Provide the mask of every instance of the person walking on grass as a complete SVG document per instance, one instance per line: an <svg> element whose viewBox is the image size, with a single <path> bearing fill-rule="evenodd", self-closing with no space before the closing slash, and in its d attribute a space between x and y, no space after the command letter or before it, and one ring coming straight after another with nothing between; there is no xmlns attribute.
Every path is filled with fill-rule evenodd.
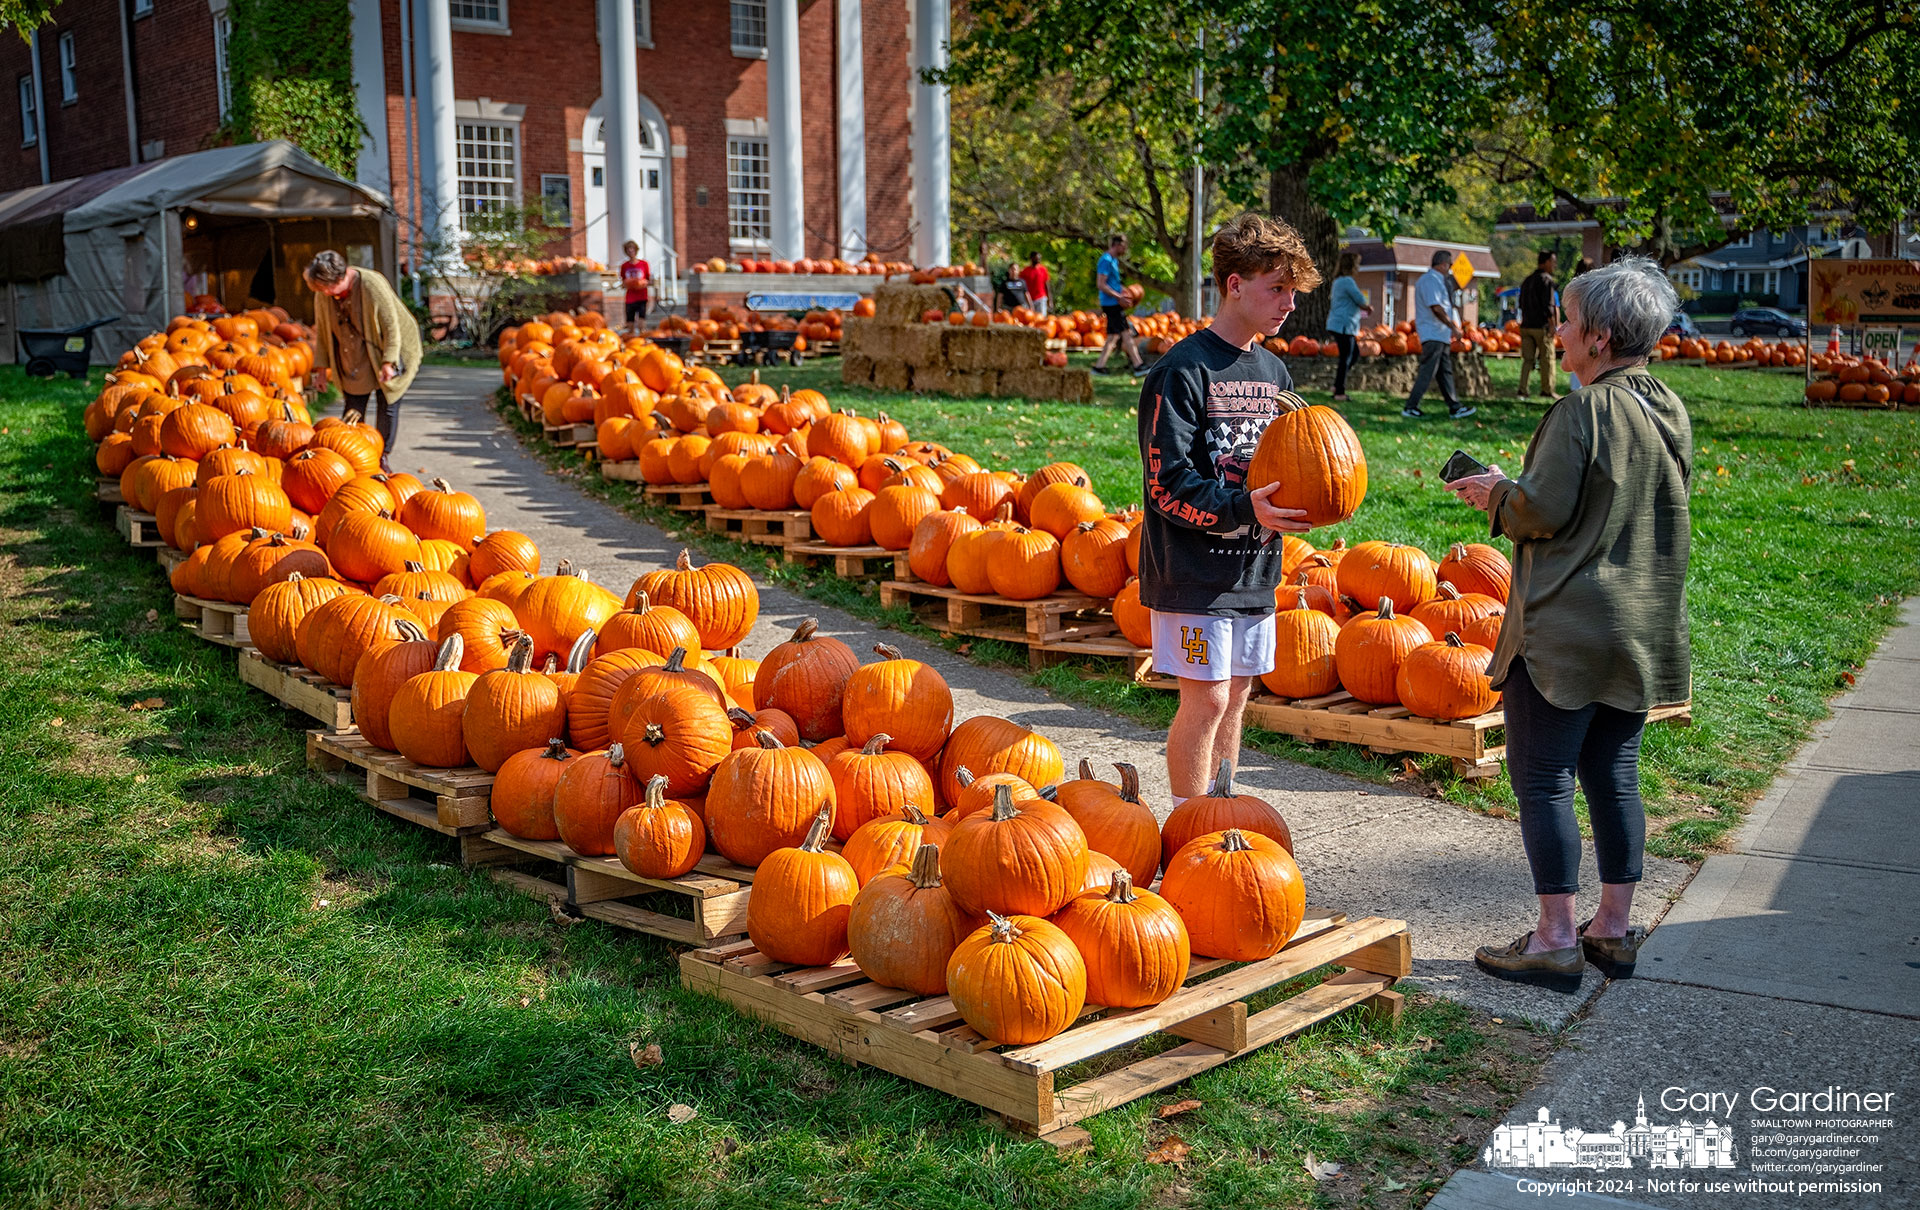
<svg viewBox="0 0 1920 1210"><path fill-rule="evenodd" d="M1297 231L1281 220L1249 212L1223 226L1212 241L1213 271L1221 296L1213 323L1180 341L1156 362L1143 384L1138 410L1146 508L1139 563L1140 600L1152 610L1153 667L1179 680L1179 704L1167 740L1168 771L1175 805L1203 793L1220 760L1238 761L1244 708L1254 678L1272 669L1275 655L1274 592L1282 577L1282 535L1310 530L1303 511L1276 507L1270 500L1278 485L1247 491L1244 478L1256 446L1294 384L1284 363L1260 342L1277 333L1294 309L1296 292L1317 287L1321 278Z"/></svg>
<svg viewBox="0 0 1920 1210"><path fill-rule="evenodd" d="M376 271L349 266L341 254L328 249L317 254L303 272L304 282L316 293L314 369L329 372L343 394L343 409L367 416L372 401L374 424L383 441L382 470L390 470L388 462L395 445L398 406L418 371L422 358L421 330L388 281Z"/></svg>
<svg viewBox="0 0 1920 1210"><path fill-rule="evenodd" d="M1556 254L1551 250L1538 253L1536 271L1522 282L1519 295L1521 365L1517 395L1527 399L1529 379L1537 361L1541 390L1547 399L1552 399L1558 396L1554 335L1560 323L1558 293L1555 284L1557 261Z"/></svg>
<svg viewBox="0 0 1920 1210"><path fill-rule="evenodd" d="M1107 373L1107 360L1117 346L1123 350L1136 378L1147 373L1137 346L1136 337L1127 313L1132 300L1121 280L1120 259L1127 254L1128 242L1124 235L1115 234L1110 238L1108 251L1099 258L1096 268L1096 284L1100 305L1106 320L1106 337L1101 351L1092 367L1095 373Z"/></svg>
<svg viewBox="0 0 1920 1210"><path fill-rule="evenodd" d="M1587 383L1550 407L1531 439L1521 475L1509 478L1498 468L1446 485L1465 503L1488 514L1492 533L1513 541L1515 575L1488 674L1504 695L1508 765L1538 904L1536 928L1510 944L1477 949L1475 964L1497 978L1572 992L1580 983L1585 958L1612 979L1631 976L1645 931L1629 924L1633 895L1642 873L1645 815L1639 789L1639 756L1646 717L1652 706L1688 700L1691 689L1686 581L1690 554L1689 487L1693 462L1690 419L1681 399L1647 367L1677 306L1676 292L1654 260L1631 256L1572 279L1563 296L1565 317L1560 327L1567 367ZM1576 778L1585 795L1601 885L1597 912L1576 926L1582 839L1574 801Z"/></svg>
<svg viewBox="0 0 1920 1210"><path fill-rule="evenodd" d="M1362 319L1372 313L1368 298L1355 279L1360 258L1357 252L1349 250L1340 253L1336 277L1332 287L1327 328L1339 350L1336 366L1333 401L1348 402L1347 377L1358 356L1358 336Z"/></svg>
<svg viewBox="0 0 1920 1210"><path fill-rule="evenodd" d="M1049 313L1049 293L1050 275L1048 269L1042 262L1040 253L1036 251L1029 254L1029 264L1016 274L1026 287L1027 307L1040 317L1046 317Z"/></svg>
<svg viewBox="0 0 1920 1210"><path fill-rule="evenodd" d="M1456 395L1450 343L1464 331L1454 312L1451 283L1445 272L1453 254L1437 249L1432 257L1430 270L1418 279L1415 289L1414 321L1421 346L1420 359L1412 387L1401 415L1413 419L1422 419L1426 415L1419 406L1427 390L1437 379L1440 392L1451 418L1462 419L1473 415L1477 409L1462 404Z"/></svg>
<svg viewBox="0 0 1920 1210"><path fill-rule="evenodd" d="M637 334L648 310L651 277L649 263L639 256L638 242L630 240L624 243L622 250L626 258L617 269L624 288L624 324L628 335Z"/></svg>

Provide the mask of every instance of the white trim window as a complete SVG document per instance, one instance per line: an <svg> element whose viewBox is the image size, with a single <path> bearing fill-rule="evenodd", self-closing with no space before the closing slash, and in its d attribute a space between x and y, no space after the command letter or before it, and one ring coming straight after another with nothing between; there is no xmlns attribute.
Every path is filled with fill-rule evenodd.
<svg viewBox="0 0 1920 1210"><path fill-rule="evenodd" d="M213 18L218 114L223 121L229 116L232 106L232 88L229 58L232 33L232 21L230 13L224 7Z"/></svg>
<svg viewBox="0 0 1920 1210"><path fill-rule="evenodd" d="M1739 271L1734 275L1736 292L1742 294L1777 294L1779 289L1779 270L1774 270Z"/></svg>
<svg viewBox="0 0 1920 1210"><path fill-rule="evenodd" d="M22 147L37 147L38 139L38 127L37 100L32 75L20 75L18 82L18 89L22 126Z"/></svg>
<svg viewBox="0 0 1920 1210"><path fill-rule="evenodd" d="M73 31L66 31L59 36L58 45L62 98L63 104L75 102L78 98L77 75L77 54Z"/></svg>
<svg viewBox="0 0 1920 1210"><path fill-rule="evenodd" d="M634 23L636 34L636 45L641 48L651 49L654 45L651 30L651 0L633 0L634 16Z"/></svg>
<svg viewBox="0 0 1920 1210"><path fill-rule="evenodd" d="M461 218L480 212L503 210L518 203L518 123L459 118L456 122L456 166L458 207Z"/></svg>
<svg viewBox="0 0 1920 1210"><path fill-rule="evenodd" d="M508 30L507 0L448 0L450 22L455 27L492 32Z"/></svg>
<svg viewBox="0 0 1920 1210"><path fill-rule="evenodd" d="M728 204L729 243L733 247L743 249L760 249L769 246L771 237L771 190L769 140L764 137L729 136L727 142Z"/></svg>
<svg viewBox="0 0 1920 1210"><path fill-rule="evenodd" d="M1725 244L1726 249L1748 249L1754 246L1753 232L1749 232Z"/></svg>
<svg viewBox="0 0 1920 1210"><path fill-rule="evenodd" d="M732 54L742 57L765 58L767 53L767 0L730 0L730 38Z"/></svg>
<svg viewBox="0 0 1920 1210"><path fill-rule="evenodd" d="M1669 279L1677 285L1684 286L1696 292L1702 290L1703 271L1696 267L1677 267L1669 270Z"/></svg>

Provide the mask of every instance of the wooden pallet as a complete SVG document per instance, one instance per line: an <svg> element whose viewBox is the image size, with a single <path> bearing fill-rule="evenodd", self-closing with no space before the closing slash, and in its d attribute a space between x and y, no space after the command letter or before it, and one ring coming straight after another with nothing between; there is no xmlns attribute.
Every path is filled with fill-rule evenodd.
<svg viewBox="0 0 1920 1210"><path fill-rule="evenodd" d="M1196 957L1183 988L1157 1007L1126 1010L1088 1009L1074 1026L1044 1043L1000 1048L965 1025L949 997L928 998L875 984L848 958L827 967L797 968L769 960L748 941L681 955L682 986L723 998L739 1009L852 1063L870 1065L983 1106L1012 1129L1070 1151L1087 1146L1088 1135L1077 1123L1263 1047L1359 1004L1371 1015L1398 1018L1403 998L1391 986L1411 969L1411 937L1405 922L1371 917L1353 922L1337 911L1311 910L1293 940L1277 956L1245 965ZM1257 1012L1248 1012L1248 998L1333 963L1347 970ZM1134 1057L1133 1045L1160 1034L1188 1040L1151 1057ZM1096 1059L1101 1072L1067 1087L1055 1086L1065 1068Z"/></svg>
<svg viewBox="0 0 1920 1210"><path fill-rule="evenodd" d="M636 460L614 461L600 460L599 465L602 479L630 482L644 482L640 469L640 463Z"/></svg>
<svg viewBox="0 0 1920 1210"><path fill-rule="evenodd" d="M807 510L731 510L710 506L705 509L706 527L711 532L726 534L749 543L783 547L793 543L807 543L813 539L811 516Z"/></svg>
<svg viewBox="0 0 1920 1210"><path fill-rule="evenodd" d="M227 647L243 648L252 646L247 626L248 606L176 594L174 601L175 615L182 620L184 626L208 641Z"/></svg>
<svg viewBox="0 0 1920 1210"><path fill-rule="evenodd" d="M188 556L188 552L181 551L171 546L162 545L154 548L157 563L166 575L170 578L173 572Z"/></svg>
<svg viewBox="0 0 1920 1210"><path fill-rule="evenodd" d="M1249 701L1244 721L1264 729L1309 740L1329 740L1356 743L1382 754L1416 753L1451 757L1457 777L1486 778L1498 776L1505 757L1504 712L1497 710L1469 719L1446 721L1417 717L1403 705L1376 706L1360 701L1344 690L1317 698L1290 700L1263 693ZM1648 721L1670 721L1683 726L1691 723L1690 703L1657 707L1648 714ZM1503 732L1495 743L1494 731Z"/></svg>
<svg viewBox="0 0 1920 1210"><path fill-rule="evenodd" d="M645 488L644 494L651 500L681 511L700 512L712 507L712 497L707 484L703 482L692 484L676 484L656 485Z"/></svg>
<svg viewBox="0 0 1920 1210"><path fill-rule="evenodd" d="M808 359L835 356L839 356L843 351L842 342L827 340L810 341L803 355Z"/></svg>
<svg viewBox="0 0 1920 1210"><path fill-rule="evenodd" d="M115 523L117 531L132 546L137 548L156 547L167 545L157 529L157 521L153 514L138 511L122 503L116 510Z"/></svg>
<svg viewBox="0 0 1920 1210"><path fill-rule="evenodd" d="M626 869L615 857L583 857L558 841L529 841L496 828L481 835L461 838L461 856L467 866L533 866L537 874L501 868L495 877L537 897L553 899L587 917L687 944L707 946L744 935L752 870L734 865L718 854L709 852L690 874L672 880L647 879ZM655 911L639 903L652 897L657 908L659 896L677 896L689 911L687 917Z"/></svg>
<svg viewBox="0 0 1920 1210"><path fill-rule="evenodd" d="M119 479L111 477L99 477L97 481L94 495L97 502L106 505L118 505L126 503L122 492Z"/></svg>
<svg viewBox="0 0 1920 1210"><path fill-rule="evenodd" d="M595 441L596 429L591 423L575 423L556 427L543 425L543 433L549 443L559 448L573 448L583 443Z"/></svg>
<svg viewBox="0 0 1920 1210"><path fill-rule="evenodd" d="M307 733L308 766L340 783L361 790L363 799L380 810L446 836L471 836L491 830L490 793L494 775L474 766L451 769L428 768L376 747L356 730L330 731L316 729Z"/></svg>
<svg viewBox="0 0 1920 1210"><path fill-rule="evenodd" d="M875 545L840 547L817 541L789 543L783 550L785 562L793 564L810 565L830 559L837 575L845 579L861 579L884 578L893 575L897 556L903 558L906 552L897 552Z"/></svg>
<svg viewBox="0 0 1920 1210"><path fill-rule="evenodd" d="M255 648L242 647L238 657L238 674L243 682L262 690L286 707L300 712L320 723L325 730L347 731L353 726L351 692L303 666L272 661Z"/></svg>
<svg viewBox="0 0 1920 1210"><path fill-rule="evenodd" d="M920 622L941 633L996 639L1012 643L1054 645L1076 639L1103 637L1117 630L1108 612L1112 601L1069 592L1029 601L1017 601L994 595L973 595L919 581L888 580L879 586L882 607L900 605L912 610Z"/></svg>
<svg viewBox="0 0 1920 1210"><path fill-rule="evenodd" d="M1152 674L1152 648L1137 647L1117 631L1117 624L1113 634L1029 646L1030 667L1037 669L1088 656L1126 661L1130 678L1139 684Z"/></svg>

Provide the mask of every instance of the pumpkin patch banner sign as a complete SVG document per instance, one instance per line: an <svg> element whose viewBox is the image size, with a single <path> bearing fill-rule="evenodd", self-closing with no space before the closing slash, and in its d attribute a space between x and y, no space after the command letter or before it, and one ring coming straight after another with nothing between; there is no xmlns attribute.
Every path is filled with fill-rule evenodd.
<svg viewBox="0 0 1920 1210"><path fill-rule="evenodd" d="M1871 321L1920 320L1920 261L1896 259L1814 261L1810 263L1810 315L1815 325L1833 324L1851 326Z"/></svg>

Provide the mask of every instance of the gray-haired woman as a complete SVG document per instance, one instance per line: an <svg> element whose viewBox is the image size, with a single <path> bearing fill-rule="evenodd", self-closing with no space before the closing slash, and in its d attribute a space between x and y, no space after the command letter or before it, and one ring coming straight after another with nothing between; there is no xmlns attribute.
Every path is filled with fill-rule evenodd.
<svg viewBox="0 0 1920 1210"><path fill-rule="evenodd" d="M1490 668L1493 684L1504 691L1509 772L1519 802L1522 834L1539 901L1538 926L1508 946L1479 948L1475 962L1493 976L1571 991L1579 985L1584 956L1612 978L1629 977L1645 932L1628 924L1633 892L1641 874L1645 820L1637 783L1640 739L1649 708L1690 696L1690 664L1685 589L1690 540L1688 490L1693 456L1689 417L1680 399L1646 367L1677 305L1676 293L1656 264L1630 256L1574 278L1563 293L1565 363L1586 385L1558 401L1542 419L1526 452L1524 472L1510 479L1498 469L1448 484L1462 500L1489 513L1492 533L1514 541L1514 574L1506 616ZM1575 927L1581 837L1573 808L1575 777L1586 793L1602 888L1594 918Z"/></svg>

